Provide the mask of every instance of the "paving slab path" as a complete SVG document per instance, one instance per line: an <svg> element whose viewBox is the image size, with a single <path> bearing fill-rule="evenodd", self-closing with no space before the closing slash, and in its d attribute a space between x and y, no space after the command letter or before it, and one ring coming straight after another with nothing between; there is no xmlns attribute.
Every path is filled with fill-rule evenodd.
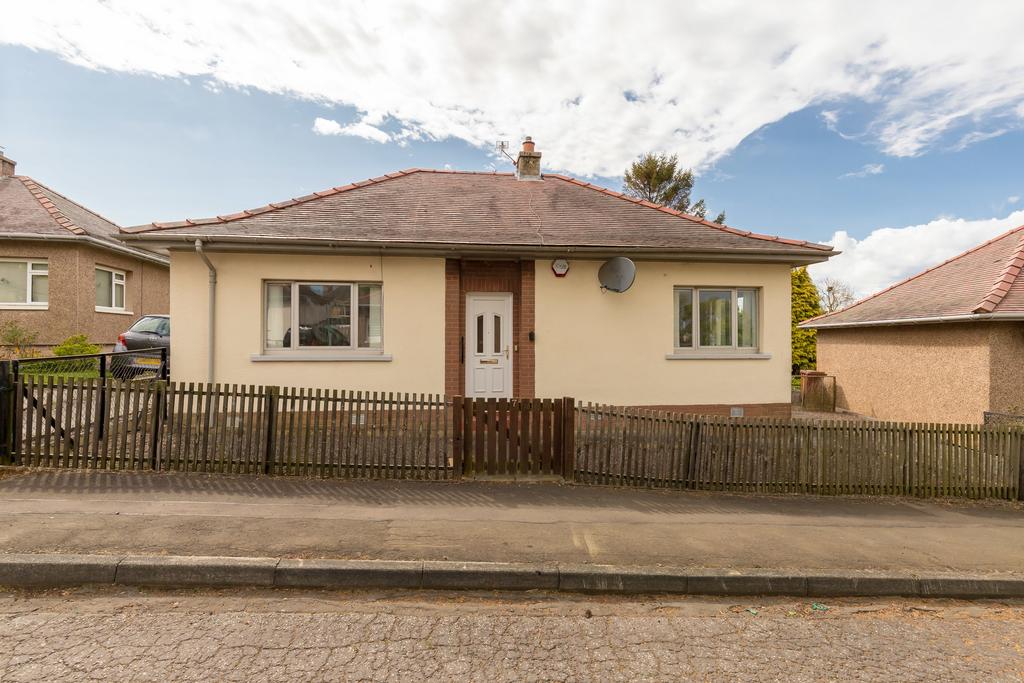
<svg viewBox="0 0 1024 683"><path fill-rule="evenodd" d="M0 553L156 554L361 559L401 559L500 562L556 562L739 569L858 570L1024 574L1024 506L1017 503L922 500L891 498L780 496L620 489L545 483L349 481L192 474L36 470L10 474L0 480Z"/></svg>

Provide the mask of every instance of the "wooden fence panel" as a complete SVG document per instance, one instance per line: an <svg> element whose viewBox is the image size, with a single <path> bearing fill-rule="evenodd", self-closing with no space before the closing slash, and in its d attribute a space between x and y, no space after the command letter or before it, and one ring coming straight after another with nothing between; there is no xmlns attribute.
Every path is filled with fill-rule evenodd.
<svg viewBox="0 0 1024 683"><path fill-rule="evenodd" d="M835 421L808 422L771 418L726 418L689 416L635 408L618 408L589 404L575 405L575 478L582 482L615 485L780 493L986 497L1018 499L1024 482L1021 464L1024 429L997 426Z"/></svg>

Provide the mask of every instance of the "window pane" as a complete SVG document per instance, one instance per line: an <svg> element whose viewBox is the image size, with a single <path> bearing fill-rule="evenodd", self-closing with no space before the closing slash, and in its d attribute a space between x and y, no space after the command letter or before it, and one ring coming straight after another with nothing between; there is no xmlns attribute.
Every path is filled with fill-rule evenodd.
<svg viewBox="0 0 1024 683"><path fill-rule="evenodd" d="M96 269L95 274L96 302L96 306L105 307L111 307L113 302L112 299L112 289L111 285L112 277L112 273L106 270Z"/></svg>
<svg viewBox="0 0 1024 683"><path fill-rule="evenodd" d="M692 289L681 289L676 291L678 316L677 347L684 348L693 346L693 322Z"/></svg>
<svg viewBox="0 0 1024 683"><path fill-rule="evenodd" d="M502 317L499 315L494 315L493 320L494 336L493 334L494 348L494 353L500 353L502 349L502 338L501 331Z"/></svg>
<svg viewBox="0 0 1024 683"><path fill-rule="evenodd" d="M481 314L476 317L476 353L482 354L484 350L484 316Z"/></svg>
<svg viewBox="0 0 1024 683"><path fill-rule="evenodd" d="M738 347L756 347L757 313L757 292L753 290L737 290L737 323Z"/></svg>
<svg viewBox="0 0 1024 683"><path fill-rule="evenodd" d="M701 346L732 346L731 318L731 292L727 290L700 290L699 295L699 334Z"/></svg>
<svg viewBox="0 0 1024 683"><path fill-rule="evenodd" d="M352 345L351 328L352 285L318 285L302 285L298 286L299 324L299 347L343 347Z"/></svg>
<svg viewBox="0 0 1024 683"><path fill-rule="evenodd" d="M114 286L114 307L119 308L124 308L124 284L116 283Z"/></svg>
<svg viewBox="0 0 1024 683"><path fill-rule="evenodd" d="M0 302L7 303L26 303L28 299L26 275L27 275L27 264L15 262L0 262Z"/></svg>
<svg viewBox="0 0 1024 683"><path fill-rule="evenodd" d="M380 285L370 284L372 285L359 285L358 292L359 299L358 304L359 347L368 348L380 348L382 344L382 291Z"/></svg>
<svg viewBox="0 0 1024 683"><path fill-rule="evenodd" d="M269 349L290 347L291 343L290 335L291 317L291 284L277 283L268 283L266 287L265 348Z"/></svg>
<svg viewBox="0 0 1024 683"><path fill-rule="evenodd" d="M32 275L32 303L48 303L48 276L44 274L40 275Z"/></svg>

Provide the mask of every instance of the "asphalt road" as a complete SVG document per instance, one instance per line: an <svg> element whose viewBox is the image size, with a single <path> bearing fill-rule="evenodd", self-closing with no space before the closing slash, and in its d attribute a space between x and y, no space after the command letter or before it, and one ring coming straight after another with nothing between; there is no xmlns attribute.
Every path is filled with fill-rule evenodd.
<svg viewBox="0 0 1024 683"><path fill-rule="evenodd" d="M617 598L453 593L225 592L84 590L0 594L0 681L184 680L294 681L299 680L448 680L497 682L506 680L919 681L1010 681L1024 678L1024 603L825 601L817 606L790 600L744 601L696 599L631 601Z"/></svg>

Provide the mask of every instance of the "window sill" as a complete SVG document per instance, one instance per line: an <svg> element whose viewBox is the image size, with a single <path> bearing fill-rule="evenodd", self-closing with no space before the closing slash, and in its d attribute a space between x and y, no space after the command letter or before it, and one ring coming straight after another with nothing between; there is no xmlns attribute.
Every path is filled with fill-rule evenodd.
<svg viewBox="0 0 1024 683"><path fill-rule="evenodd" d="M122 309L110 308L96 306L94 311L98 313L103 313L120 315L131 316L135 314L133 312Z"/></svg>
<svg viewBox="0 0 1024 683"><path fill-rule="evenodd" d="M5 303L0 305L0 310L30 310L35 311L44 310L48 310L48 304L27 304Z"/></svg>
<svg viewBox="0 0 1024 683"><path fill-rule="evenodd" d="M390 354L372 353L283 353L279 354L254 354L249 358L253 362L389 362L394 359Z"/></svg>
<svg viewBox="0 0 1024 683"><path fill-rule="evenodd" d="M697 351L698 352L678 352L666 354L665 358L668 360L770 360L773 356L769 353L749 352L741 352L731 353L727 352L721 353Z"/></svg>

